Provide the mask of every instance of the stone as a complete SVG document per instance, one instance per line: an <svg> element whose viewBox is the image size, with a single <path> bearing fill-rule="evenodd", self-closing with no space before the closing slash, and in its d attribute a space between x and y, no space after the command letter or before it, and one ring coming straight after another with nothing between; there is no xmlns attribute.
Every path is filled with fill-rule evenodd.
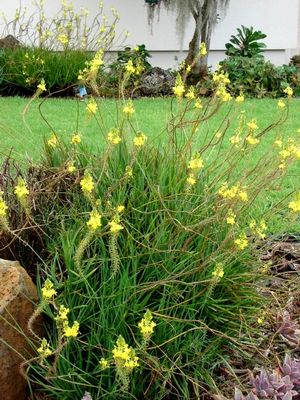
<svg viewBox="0 0 300 400"><path fill-rule="evenodd" d="M140 90L142 94L147 96L170 95L173 93L172 90L175 84L175 76L169 71L163 69L159 67L153 67L152 69L146 72L141 76L140 83Z"/></svg>
<svg viewBox="0 0 300 400"><path fill-rule="evenodd" d="M0 49L15 49L21 47L21 42L13 36L12 35L8 35L4 38L1 38L0 41Z"/></svg>
<svg viewBox="0 0 300 400"><path fill-rule="evenodd" d="M29 339L33 339L27 325L29 319L32 315L38 300L37 290L34 284L24 268L22 268L18 262L0 259L0 376L1 398L7 400L25 400L26 380L20 372L20 365L24 359L30 359L32 356L32 348L29 343ZM38 332L41 329L37 328Z"/></svg>

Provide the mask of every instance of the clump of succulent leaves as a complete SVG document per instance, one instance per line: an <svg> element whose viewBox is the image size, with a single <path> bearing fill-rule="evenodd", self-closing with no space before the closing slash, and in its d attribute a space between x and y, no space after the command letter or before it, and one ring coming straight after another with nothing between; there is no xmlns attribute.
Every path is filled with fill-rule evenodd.
<svg viewBox="0 0 300 400"><path fill-rule="evenodd" d="M277 330L281 337L283 341L292 347L299 347L300 341L300 327L297 321L291 319L290 313L288 311L284 311L283 313L278 315L277 318Z"/></svg>
<svg viewBox="0 0 300 400"><path fill-rule="evenodd" d="M259 374L254 377L252 373L251 381L252 391L245 396L240 389L236 388L234 400L261 400L265 399L284 400L293 400L300 392L300 361L292 358L287 353L282 366L272 371L268 371L262 368Z"/></svg>

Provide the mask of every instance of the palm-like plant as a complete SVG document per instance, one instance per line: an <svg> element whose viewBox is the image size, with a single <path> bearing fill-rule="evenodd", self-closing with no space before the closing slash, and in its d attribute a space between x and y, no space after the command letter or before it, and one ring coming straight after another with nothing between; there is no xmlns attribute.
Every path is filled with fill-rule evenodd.
<svg viewBox="0 0 300 400"><path fill-rule="evenodd" d="M262 39L266 38L266 34L260 31L257 31L252 27L249 28L242 25L241 28L237 28L237 35L232 35L229 42L225 44L226 50L226 55L230 56L253 57L261 56L263 51L266 46L263 42L258 42Z"/></svg>

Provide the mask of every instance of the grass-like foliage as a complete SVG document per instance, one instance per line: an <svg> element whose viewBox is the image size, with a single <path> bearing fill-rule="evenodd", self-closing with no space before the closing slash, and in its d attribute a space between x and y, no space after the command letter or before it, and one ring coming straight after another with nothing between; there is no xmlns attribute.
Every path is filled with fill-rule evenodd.
<svg viewBox="0 0 300 400"><path fill-rule="evenodd" d="M27 231L34 228L44 240L45 255L37 277L42 300L28 325L31 331L36 317L42 312L45 317L45 338L35 340L36 357L23 363L22 369L32 389L38 387L54 399L65 400L82 397L87 390L94 399L184 399L197 398L206 391L217 391L217 373L220 366L228 361L232 353L249 358L256 347L257 317L268 300L258 289L264 269L259 260L258 249L268 232L268 222L279 208L289 215L287 202L275 206L261 207L265 192L271 188L279 188L289 163L300 156L299 146L291 141L277 139L278 152L262 153L253 166L252 157L271 130L282 125L287 117L291 88L285 89L288 98L279 102L278 119L270 126L260 131L258 121L249 119L241 107L243 96L232 99L226 88L228 77L220 71L214 74L215 94L205 102L198 98L193 88L187 89L181 77L177 76L170 116L159 145L159 138L152 142L147 132L141 132L134 118L135 110L131 101L124 99L116 104L118 117L111 121L110 131L103 130L101 110L94 98L89 99L86 107L89 118L97 118L99 131L107 141L106 149L100 152L86 146L80 132L76 132L66 141L53 132L46 140L42 163L19 178L13 190L7 187L0 203L0 215L3 230L8 237L17 234L10 221L10 209L16 210L15 197ZM224 102L232 102L232 110L216 130L203 132L202 125L217 115ZM96 58L82 77L85 82L94 84ZM299 212L299 200L296 196L288 201L291 211ZM231 133L230 118L239 120L239 127ZM122 89L131 72L125 70Z"/></svg>

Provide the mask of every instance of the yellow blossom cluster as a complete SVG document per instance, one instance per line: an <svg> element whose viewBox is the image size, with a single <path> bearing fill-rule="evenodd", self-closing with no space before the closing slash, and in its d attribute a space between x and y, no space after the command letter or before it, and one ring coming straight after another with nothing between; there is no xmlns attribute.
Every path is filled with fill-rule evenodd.
<svg viewBox="0 0 300 400"><path fill-rule="evenodd" d="M129 116L130 115L134 114L135 110L133 106L133 104L131 100L129 100L125 106L123 108L123 113Z"/></svg>
<svg viewBox="0 0 300 400"><path fill-rule="evenodd" d="M38 91L41 92L46 91L46 86L45 81L43 78L37 86Z"/></svg>
<svg viewBox="0 0 300 400"><path fill-rule="evenodd" d="M95 54L94 58L90 61L86 62L86 67L82 70L79 71L78 80L81 81L89 81L94 80L96 76L100 67L100 66L104 64L103 57L104 52L102 48L95 53Z"/></svg>
<svg viewBox="0 0 300 400"><path fill-rule="evenodd" d="M68 162L66 167L68 172L71 173L75 172L76 170L76 168L73 161L70 161Z"/></svg>
<svg viewBox="0 0 300 400"><path fill-rule="evenodd" d="M94 98L91 98L88 102L86 106L86 111L87 109L88 114L92 115L96 114L96 113L98 109L98 107L97 103Z"/></svg>
<svg viewBox="0 0 300 400"><path fill-rule="evenodd" d="M53 132L51 136L48 140L47 143L49 147L56 148L58 144L58 142L57 135Z"/></svg>
<svg viewBox="0 0 300 400"><path fill-rule="evenodd" d="M224 275L224 268L222 263L217 263L212 273L212 274L214 281L219 281Z"/></svg>
<svg viewBox="0 0 300 400"><path fill-rule="evenodd" d="M56 295L56 291L52 282L48 279L46 279L42 288L41 287L42 296L43 300L48 301L54 296Z"/></svg>
<svg viewBox="0 0 300 400"><path fill-rule="evenodd" d="M286 105L284 101L283 100L279 100L277 104L278 108L282 108L281 109L286 107Z"/></svg>
<svg viewBox="0 0 300 400"><path fill-rule="evenodd" d="M127 63L125 65L125 71L130 74L134 74L137 75L141 74L144 70L144 66L142 64L140 60L137 61L135 66L134 64L132 60L133 59L129 59Z"/></svg>
<svg viewBox="0 0 300 400"><path fill-rule="evenodd" d="M47 342L46 338L43 338L41 342L40 347L37 348L37 352L40 354L42 358L44 358L48 357L53 354L53 352L50 347L49 343Z"/></svg>
<svg viewBox="0 0 300 400"><path fill-rule="evenodd" d="M99 366L101 370L104 370L108 368L109 366L109 361L103 358L101 358L99 362Z"/></svg>
<svg viewBox="0 0 300 400"><path fill-rule="evenodd" d="M113 357L117 368L117 372L122 373L125 368L125 372L131 372L134 368L139 366L138 359L133 348L128 346L121 334L118 338L116 343L112 351Z"/></svg>
<svg viewBox="0 0 300 400"><path fill-rule="evenodd" d="M281 160L280 163L279 168L282 169L286 168L286 164L287 160L291 161L295 160L300 159L300 145L297 144L294 139L288 138L287 142L285 144L281 139L277 139L274 143L276 146L280 148L279 155Z"/></svg>
<svg viewBox="0 0 300 400"><path fill-rule="evenodd" d="M247 202L248 200L248 195L246 191L242 188L241 188L239 184L237 185L235 185L230 188L227 183L224 183L221 187L218 192L219 195L224 198L231 199L237 198L241 200L243 202Z"/></svg>
<svg viewBox="0 0 300 400"><path fill-rule="evenodd" d="M186 98L190 100L196 99L195 98L195 88L192 86L191 86L185 95Z"/></svg>
<svg viewBox="0 0 300 400"><path fill-rule="evenodd" d="M147 342L151 339L150 338L154 331L154 329L157 324L153 321L153 317L151 312L149 311L151 310L147 310L143 318L138 324L139 329L142 335L145 342Z"/></svg>
<svg viewBox="0 0 300 400"><path fill-rule="evenodd" d="M85 172L84 176L80 182L80 185L82 190L85 194L89 194L93 191L94 187L94 184L92 176L87 172Z"/></svg>
<svg viewBox="0 0 300 400"><path fill-rule="evenodd" d="M223 72L219 67L214 73L212 77L213 81L216 85L217 86L216 91L216 96L222 100L224 102L226 102L232 99L232 97L229 92L228 92L226 87L230 82L229 77L228 79L228 74Z"/></svg>
<svg viewBox="0 0 300 400"><path fill-rule="evenodd" d="M5 201L2 196L2 192L0 192L0 217L5 217L7 213L8 206L7 206Z"/></svg>
<svg viewBox="0 0 300 400"><path fill-rule="evenodd" d="M116 216L115 216L112 221L111 220L108 224L110 228L110 232L114 234L116 234L120 231L124 229L124 228L120 223L119 218Z"/></svg>
<svg viewBox="0 0 300 400"><path fill-rule="evenodd" d="M63 335L67 338L75 338L78 336L79 332L79 323L78 321L74 321L73 325L71 327L66 321L63 325Z"/></svg>
<svg viewBox="0 0 300 400"><path fill-rule="evenodd" d="M132 178L133 174L133 170L131 166L126 166L124 176L127 178Z"/></svg>
<svg viewBox="0 0 300 400"><path fill-rule="evenodd" d="M202 43L201 41L199 49L200 56L204 57L207 53L207 50L206 45L203 41Z"/></svg>
<svg viewBox="0 0 300 400"><path fill-rule="evenodd" d="M296 200L291 201L288 206L290 210L291 210L296 213L300 213L300 192L296 194L295 199Z"/></svg>
<svg viewBox="0 0 300 400"><path fill-rule="evenodd" d="M140 147L144 146L148 138L143 132L139 131L135 137L134 136L133 142L136 147Z"/></svg>
<svg viewBox="0 0 300 400"><path fill-rule="evenodd" d="M81 144L81 137L78 133L74 133L71 139L71 143L75 145L79 144L80 142Z"/></svg>
<svg viewBox="0 0 300 400"><path fill-rule="evenodd" d="M194 107L197 109L202 109L203 107L202 103L200 99L197 99L195 102Z"/></svg>
<svg viewBox="0 0 300 400"><path fill-rule="evenodd" d="M120 130L117 128L112 128L108 133L107 137L108 141L115 145L119 144L122 140Z"/></svg>
<svg viewBox="0 0 300 400"><path fill-rule="evenodd" d="M240 250L244 250L248 245L249 243L246 235L243 231L239 236L234 242L236 245Z"/></svg>
<svg viewBox="0 0 300 400"><path fill-rule="evenodd" d="M176 81L175 80L175 85L172 90L176 97L181 98L183 95L185 91L185 87L181 76L180 74L177 74Z"/></svg>
<svg viewBox="0 0 300 400"><path fill-rule="evenodd" d="M249 227L255 235L257 235L262 239L264 239L266 236L267 226L264 219L262 219L259 223L254 220L251 221L249 225Z"/></svg>
<svg viewBox="0 0 300 400"><path fill-rule="evenodd" d="M289 98L293 96L293 89L289 86L287 86L283 91Z"/></svg>
<svg viewBox="0 0 300 400"><path fill-rule="evenodd" d="M233 211L232 209L229 209L226 217L226 221L228 225L235 225L236 223L236 216Z"/></svg>
<svg viewBox="0 0 300 400"><path fill-rule="evenodd" d="M258 129L257 121L254 119L253 119L247 123L247 125L249 129L250 132L254 132L253 131Z"/></svg>
<svg viewBox="0 0 300 400"><path fill-rule="evenodd" d="M96 210L92 210L90 213L90 217L87 223L88 228L92 231L96 231L100 226L101 228L101 214Z"/></svg>
<svg viewBox="0 0 300 400"><path fill-rule="evenodd" d="M237 102L235 103L240 103L244 102L244 98L245 99L243 94L241 92L240 95L236 97L235 101Z"/></svg>
<svg viewBox="0 0 300 400"><path fill-rule="evenodd" d="M29 191L23 178L19 178L18 181L18 183L14 189L14 192L17 197L19 200L23 200L25 198L29 195Z"/></svg>
<svg viewBox="0 0 300 400"><path fill-rule="evenodd" d="M251 145L255 145L259 143L260 142L259 139L252 134L249 134L246 138L246 142Z"/></svg>
<svg viewBox="0 0 300 400"><path fill-rule="evenodd" d="M71 310L63 305L60 305L57 317L55 319L59 322L63 322L68 320L68 315L70 311Z"/></svg>
<svg viewBox="0 0 300 400"><path fill-rule="evenodd" d="M195 185L197 180L196 178L198 171L204 167L204 164L202 159L199 153L196 153L189 162L188 167L189 172L187 178L187 183L190 187L191 186Z"/></svg>

